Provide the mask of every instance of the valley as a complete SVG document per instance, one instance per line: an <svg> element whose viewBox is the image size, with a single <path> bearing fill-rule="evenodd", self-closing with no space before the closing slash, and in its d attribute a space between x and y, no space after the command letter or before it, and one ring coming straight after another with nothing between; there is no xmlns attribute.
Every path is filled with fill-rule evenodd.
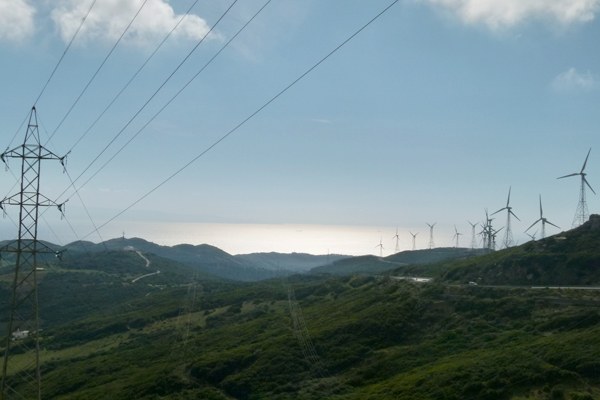
<svg viewBox="0 0 600 400"><path fill-rule="evenodd" d="M280 273L277 277L250 282L227 280L212 275L198 262L181 262L138 249L154 246L144 241L92 252L66 251L62 261L48 261L40 277L40 314L43 324L41 360L44 392L52 399L398 399L600 399L600 292L596 283L598 247L600 232L587 224L565 234L565 239L549 238L502 251L466 256L467 251L444 251L461 256L440 262L425 251L430 262L398 265L400 258L414 255L395 255L387 259L353 257L332 262L335 273L324 273L325 266L303 274ZM18 354L10 368L21 369ZM545 268L564 281L543 275ZM339 263L349 266L347 274L340 271ZM4 299L9 286L1 285ZM281 264L285 255L276 256Z"/></svg>

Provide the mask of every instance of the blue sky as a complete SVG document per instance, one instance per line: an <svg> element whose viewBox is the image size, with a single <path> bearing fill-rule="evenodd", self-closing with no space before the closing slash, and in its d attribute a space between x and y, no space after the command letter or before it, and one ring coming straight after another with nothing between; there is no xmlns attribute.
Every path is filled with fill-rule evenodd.
<svg viewBox="0 0 600 400"><path fill-rule="evenodd" d="M48 198L69 199L65 222L52 209L45 213L39 234L50 241L66 243L82 237L95 241L125 234L166 242L164 232L189 243L196 240L170 229L178 224L224 224L232 230L212 239L208 231L201 240L234 252L277 250L284 251L340 252L334 239L319 249L295 239L294 248L278 246L277 241L290 241L281 230L274 236L248 238L256 247L239 248L239 226L290 226L294 232L310 230L309 226L332 226L332 236L344 228L364 231L364 246L353 253L376 252L380 238L389 254L396 227L403 233L401 248L411 247L408 230L421 232L419 247L426 246L426 222L437 222L436 243L451 246L454 225L463 233L462 244L470 244L468 221L482 221L485 207L492 212L505 205L508 188L512 187L511 206L521 221L512 221L515 240L525 241L524 230L539 217L538 194L542 194L545 217L565 229L570 228L578 199L578 179L556 180L558 176L579 171L589 147L588 180L595 189L600 189L600 148L599 143L600 57L598 50L600 0L401 0L320 66L188 168L93 235L93 225L73 190L58 198L70 183L58 164L44 163L43 188ZM97 227L115 216L226 134L387 6L390 1L308 1L272 0L250 25L151 123L79 192ZM37 105L42 142L55 132L48 146L59 155L68 152L194 1L147 0L139 15L71 113L58 125L143 1L139 0L98 0ZM197 2L180 26L108 112L71 151L66 169L75 180L157 89L211 26L214 30L141 113L75 185L83 183L149 120L235 33L265 2L238 0L219 24L215 23L232 1ZM0 135L6 147L22 142L24 127L10 143L92 1L0 0ZM3 237L14 237L15 227L7 217L0 226ZM8 196L15 178L7 171L0 182ZM589 212L598 212L598 197L588 193ZM504 226L505 215L497 214L496 227ZM19 167L14 161L9 166L16 175Z"/></svg>

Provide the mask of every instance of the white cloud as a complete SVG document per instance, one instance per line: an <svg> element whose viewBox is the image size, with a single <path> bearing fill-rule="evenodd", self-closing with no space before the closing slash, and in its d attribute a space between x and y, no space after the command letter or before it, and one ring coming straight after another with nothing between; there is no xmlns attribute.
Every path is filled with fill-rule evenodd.
<svg viewBox="0 0 600 400"><path fill-rule="evenodd" d="M140 6L142 0L103 0L96 3L81 30L79 40L88 41L98 40L108 42L114 42L119 37ZM142 46L156 42L172 29L181 16L176 14L170 4L165 0L148 0L123 40L131 45ZM64 41L68 41L77 29L83 17L89 8L91 2L78 0L62 0L58 6L52 11L51 15L59 30L61 36ZM186 16L173 35L176 37L198 39L205 35L209 28L205 20L196 15L191 14Z"/></svg>
<svg viewBox="0 0 600 400"><path fill-rule="evenodd" d="M35 27L34 21L35 9L25 0L0 0L0 41L11 41L18 42L28 38L34 33Z"/></svg>
<svg viewBox="0 0 600 400"><path fill-rule="evenodd" d="M554 78L551 85L554 90L561 92L592 91L600 86L600 79L589 71L583 72L579 72L574 68L569 68L568 70L561 73Z"/></svg>
<svg viewBox="0 0 600 400"><path fill-rule="evenodd" d="M460 19L469 24L483 24L494 30L509 28L523 22L533 19L549 20L564 26L576 23L588 22L594 19L600 10L600 0L418 0L447 10L459 16Z"/></svg>

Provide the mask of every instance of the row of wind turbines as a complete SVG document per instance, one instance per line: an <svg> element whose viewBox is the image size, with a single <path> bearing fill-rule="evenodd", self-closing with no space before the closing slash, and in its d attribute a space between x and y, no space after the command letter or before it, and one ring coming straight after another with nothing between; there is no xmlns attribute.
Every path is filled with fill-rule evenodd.
<svg viewBox="0 0 600 400"><path fill-rule="evenodd" d="M509 188L506 205L490 215L486 208L484 222L479 224L467 221L471 227L471 249L477 247L477 228L478 224L482 228L478 235L482 237L482 246L484 249L495 250L496 246L497 237L500 232L504 230L503 246L506 248L513 246L514 242L512 232L512 219L513 217L521 221L514 211L510 204L511 192L511 186ZM572 226L573 228L583 224L589 218L586 197L586 187L594 194L596 194L586 178L587 174L585 170L591 151L590 147L580 171L558 177L558 179L580 176L579 199ZM533 240L536 240L537 231L532 234L530 232L536 225L540 224L540 234L541 238L545 238L547 224L560 230L561 228L544 217L541 194L539 197L539 218L532 223L524 232ZM494 229L491 216L501 213L506 210L506 222L505 226L498 229ZM426 223L429 229L429 239L428 248L431 249L435 248L434 234L434 228L437 223ZM454 234L452 240L458 249L460 237L465 235L458 231L455 224L454 229ZM397 228L396 233L392 238L395 242L395 253L399 252L400 248L400 236ZM412 251L416 250L416 238L419 233L409 232L412 239ZM374 247L379 248L380 258L383 254L384 246L381 238L380 243Z"/></svg>

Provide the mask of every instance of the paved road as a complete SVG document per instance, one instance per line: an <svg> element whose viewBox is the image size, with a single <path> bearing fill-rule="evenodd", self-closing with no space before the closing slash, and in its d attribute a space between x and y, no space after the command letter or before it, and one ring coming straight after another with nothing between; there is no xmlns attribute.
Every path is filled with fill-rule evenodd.
<svg viewBox="0 0 600 400"><path fill-rule="evenodd" d="M447 284L447 286L460 287L488 288L497 289L514 289L537 290L587 290L598 291L600 290L600 286L541 286L513 285L496 285L474 284ZM406 280L421 283L428 283L433 282L433 278L417 277L395 276L391 276L392 279L397 280Z"/></svg>
<svg viewBox="0 0 600 400"><path fill-rule="evenodd" d="M155 272L142 275L133 279L130 283L134 283L141 279L151 276L160 274L160 270L156 270ZM151 263L149 259L143 255L141 251L136 251L136 252L146 263L145 267L148 268L150 267Z"/></svg>

